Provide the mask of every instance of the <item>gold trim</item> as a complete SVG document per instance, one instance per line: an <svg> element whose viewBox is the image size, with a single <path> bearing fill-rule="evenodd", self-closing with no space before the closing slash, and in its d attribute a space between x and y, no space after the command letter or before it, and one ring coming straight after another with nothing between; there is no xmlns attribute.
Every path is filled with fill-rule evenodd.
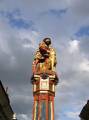
<svg viewBox="0 0 89 120"><path fill-rule="evenodd" d="M34 120L36 120L36 110L37 102L35 100L34 107L35 107L34 110Z"/></svg>

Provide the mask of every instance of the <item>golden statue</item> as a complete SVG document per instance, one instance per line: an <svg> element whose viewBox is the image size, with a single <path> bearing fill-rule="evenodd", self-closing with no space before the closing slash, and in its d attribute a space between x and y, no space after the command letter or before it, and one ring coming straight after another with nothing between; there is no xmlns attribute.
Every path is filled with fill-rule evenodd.
<svg viewBox="0 0 89 120"><path fill-rule="evenodd" d="M51 39L49 38L45 38L39 45L39 47L35 54L34 59L32 66L33 74L31 78L31 82L33 86L33 97L34 95L33 111L32 120L54 120L54 105L55 89L59 79L58 78L58 77L55 70L56 66L56 53L54 49L51 45Z"/></svg>
<svg viewBox="0 0 89 120"><path fill-rule="evenodd" d="M33 74L48 73L50 74L55 73L56 63L57 63L56 58L56 53L54 49L51 45L51 39L50 38L47 38L43 39L43 41L39 44L39 48L37 50L35 54L34 59L32 66L32 68Z"/></svg>

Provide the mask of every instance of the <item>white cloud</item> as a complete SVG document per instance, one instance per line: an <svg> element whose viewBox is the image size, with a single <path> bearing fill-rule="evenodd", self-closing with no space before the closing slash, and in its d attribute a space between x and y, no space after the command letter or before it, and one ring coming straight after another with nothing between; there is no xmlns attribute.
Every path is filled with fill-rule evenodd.
<svg viewBox="0 0 89 120"><path fill-rule="evenodd" d="M29 116L25 114L20 114L17 116L19 120L31 120L31 117L27 117Z"/></svg>
<svg viewBox="0 0 89 120"><path fill-rule="evenodd" d="M0 48L2 51L3 52L7 54L10 54L11 52L8 45L6 35L5 37L3 32L3 35L1 32L0 35Z"/></svg>
<svg viewBox="0 0 89 120"><path fill-rule="evenodd" d="M88 99L88 92L87 92L89 88L88 86L89 84L89 76L88 72L89 70L88 66L89 62L87 58L83 52L83 51L80 50L80 46L82 41L76 40L68 40L67 42L62 44L65 47L61 47L61 52L59 51L60 52L58 58L59 63L57 72L59 72L59 84L57 88L56 95L56 99L55 104L56 112L59 111L66 111L66 113L70 119L78 120L80 118L77 116L80 111L81 111L85 101ZM69 112L68 112L71 107L73 109ZM60 113L59 117L62 117L62 114ZM59 106L58 105L57 103L59 103ZM60 74L61 71L61 76ZM60 109L59 107L60 106ZM79 112L76 112L77 111Z"/></svg>
<svg viewBox="0 0 89 120"><path fill-rule="evenodd" d="M79 66L79 70L82 71L89 72L89 60L85 58L84 57L83 61L80 62Z"/></svg>
<svg viewBox="0 0 89 120"><path fill-rule="evenodd" d="M27 31L29 30L20 30L18 33L19 36L21 41L22 41L22 46L25 48L30 48L28 47L36 48L37 46L37 45L39 34L37 31L32 31L34 30L30 31L32 30Z"/></svg>
<svg viewBox="0 0 89 120"><path fill-rule="evenodd" d="M77 112L67 112L65 113L67 117L73 119L78 120L79 118L79 111Z"/></svg>
<svg viewBox="0 0 89 120"><path fill-rule="evenodd" d="M69 41L69 51L70 53L74 53L78 51L79 49L79 41L77 40L72 40L74 41Z"/></svg>
<svg viewBox="0 0 89 120"><path fill-rule="evenodd" d="M11 56L10 61L11 68L12 67L16 67L16 57L15 56Z"/></svg>

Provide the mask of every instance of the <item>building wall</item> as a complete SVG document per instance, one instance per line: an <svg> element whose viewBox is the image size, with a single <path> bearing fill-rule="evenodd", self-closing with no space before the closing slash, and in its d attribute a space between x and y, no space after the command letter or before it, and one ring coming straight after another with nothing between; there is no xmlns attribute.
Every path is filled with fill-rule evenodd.
<svg viewBox="0 0 89 120"><path fill-rule="evenodd" d="M11 109L10 101L8 95L5 90L3 86L1 80L0 83L0 120L12 120L13 112L12 107Z"/></svg>

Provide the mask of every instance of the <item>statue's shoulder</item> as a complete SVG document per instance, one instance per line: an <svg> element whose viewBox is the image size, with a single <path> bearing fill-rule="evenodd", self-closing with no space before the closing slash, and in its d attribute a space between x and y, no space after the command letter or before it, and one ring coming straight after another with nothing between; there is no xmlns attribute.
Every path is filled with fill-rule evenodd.
<svg viewBox="0 0 89 120"><path fill-rule="evenodd" d="M51 45L50 47L50 51L56 53L55 47L54 49Z"/></svg>

